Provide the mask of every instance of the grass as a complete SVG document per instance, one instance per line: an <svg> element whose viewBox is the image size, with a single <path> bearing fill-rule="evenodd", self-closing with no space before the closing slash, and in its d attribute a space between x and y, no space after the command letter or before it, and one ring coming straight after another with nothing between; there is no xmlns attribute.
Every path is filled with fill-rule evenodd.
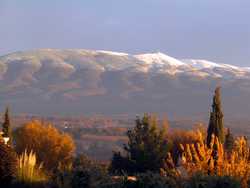
<svg viewBox="0 0 250 188"><path fill-rule="evenodd" d="M21 182L29 183L42 182L47 180L47 178L45 174L42 169L42 163L38 165L37 163L36 154L32 151L31 151L28 153L25 149L25 152L20 155L18 159L18 163L17 178L18 181Z"/></svg>

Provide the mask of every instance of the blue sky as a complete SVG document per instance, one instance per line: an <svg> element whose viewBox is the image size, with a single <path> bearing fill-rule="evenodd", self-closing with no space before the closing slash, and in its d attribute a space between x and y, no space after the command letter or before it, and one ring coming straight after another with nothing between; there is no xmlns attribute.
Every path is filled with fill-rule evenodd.
<svg viewBox="0 0 250 188"><path fill-rule="evenodd" d="M120 51L132 53L158 52L159 51L178 58L201 58L213 61L244 66L250 66L250 0L0 0L0 55L16 51L37 48L74 48L97 49Z"/></svg>

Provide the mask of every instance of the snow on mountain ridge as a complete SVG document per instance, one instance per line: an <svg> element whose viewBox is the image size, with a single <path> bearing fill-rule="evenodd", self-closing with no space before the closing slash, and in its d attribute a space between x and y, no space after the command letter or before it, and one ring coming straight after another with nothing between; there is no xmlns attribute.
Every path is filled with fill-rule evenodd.
<svg viewBox="0 0 250 188"><path fill-rule="evenodd" d="M199 69L208 68L223 67L222 65L212 62L206 60L192 59L183 59L185 60L181 60L192 66Z"/></svg>
<svg viewBox="0 0 250 188"><path fill-rule="evenodd" d="M191 76L205 77L209 77L229 79L234 79L232 78L240 79L245 78L250 79L250 68L244 67L238 67L233 65L227 64L217 63L206 60L198 59L178 59L174 58L162 53L152 53L150 54L143 54L135 55L136 58L144 62L148 65L151 72L159 72L163 73L164 72L171 75L177 75L183 74Z"/></svg>
<svg viewBox="0 0 250 188"><path fill-rule="evenodd" d="M167 63L171 66L175 66L176 67L184 65L186 65L185 63L181 62L181 61L167 55L159 52L157 53L155 53L141 54L133 56L140 60L146 62L147 64L151 64L156 63L163 64Z"/></svg>
<svg viewBox="0 0 250 188"><path fill-rule="evenodd" d="M53 65L57 69L64 68L60 70L71 72L84 68L97 69L101 71L120 71L124 70L131 71L138 71L148 73L164 73L172 75L183 74L193 76L213 77L236 78L250 78L250 67L239 67L227 64L222 64L200 59L177 59L160 52L156 53L151 53L132 55L125 53L101 50L97 51L93 50L77 49L41 49L30 51L13 53L0 57L0 64L3 68L9 63L19 63L26 64L26 63L42 66L41 64L51 67Z"/></svg>
<svg viewBox="0 0 250 188"><path fill-rule="evenodd" d="M121 56L127 56L130 54L119 52L107 51L103 50L99 50L96 52L98 52L110 55Z"/></svg>

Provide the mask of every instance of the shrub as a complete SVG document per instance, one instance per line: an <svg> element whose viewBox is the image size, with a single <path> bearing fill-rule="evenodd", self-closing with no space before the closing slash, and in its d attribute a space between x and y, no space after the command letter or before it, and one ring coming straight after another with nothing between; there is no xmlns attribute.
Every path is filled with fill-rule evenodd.
<svg viewBox="0 0 250 188"><path fill-rule="evenodd" d="M240 188L241 186L240 182L239 180L229 176L213 176L203 175L200 173L193 175L189 180L186 181L184 188Z"/></svg>
<svg viewBox="0 0 250 188"><path fill-rule="evenodd" d="M230 153L227 153L220 142L218 138L213 136L209 147L204 142L201 133L200 136L200 141L196 144L191 144L181 145L182 151L183 149L182 158L183 163L182 165L186 170L187 173L191 176L197 172L201 172L208 175L227 176L234 177L242 181L242 187L247 187L247 182L250 178L250 149L248 148L246 139L244 137L240 137L235 140L235 147Z"/></svg>
<svg viewBox="0 0 250 188"><path fill-rule="evenodd" d="M110 182L101 188L111 188L109 187L116 188L180 188L180 186L177 182L175 178L165 177L167 176L161 176L161 175L157 173L147 172L148 173L139 174L136 176L123 176L117 177L115 181L111 182Z"/></svg>
<svg viewBox="0 0 250 188"><path fill-rule="evenodd" d="M59 188L71 188L72 180L73 177L72 166L70 165L66 167L64 165L62 169L60 165L59 168L54 171L53 176L53 183L54 187Z"/></svg>
<svg viewBox="0 0 250 188"><path fill-rule="evenodd" d="M150 171L159 172L163 166L164 160L170 148L167 138L167 127L160 127L157 120L156 116L150 115L145 114L143 118L137 118L135 127L127 132L128 139L128 143L124 147L125 152L125 156L122 156L118 153L114 153L111 166L111 172L119 171L117 172L124 171L129 174L144 173Z"/></svg>
<svg viewBox="0 0 250 188"><path fill-rule="evenodd" d="M28 154L26 150L18 159L17 178L17 179L19 182L32 183L43 182L47 180L46 176L45 175L42 170L42 164L38 165L36 159L36 155L32 151L29 153Z"/></svg>
<svg viewBox="0 0 250 188"><path fill-rule="evenodd" d="M33 183L29 182L31 183L25 182L19 182L17 181L13 183L10 188L54 188L52 187L48 184L46 183L48 182L31 182Z"/></svg>
<svg viewBox="0 0 250 188"><path fill-rule="evenodd" d="M148 173L141 174L137 176L137 181L134 181L135 187L138 188L155 188L153 187L162 188L178 188L177 182L176 182L174 178L172 178L159 175L161 174L156 174L148 172Z"/></svg>
<svg viewBox="0 0 250 188"><path fill-rule="evenodd" d="M6 185L10 183L14 178L16 174L17 164L17 158L16 154L12 148L6 145L0 141L0 184L2 185Z"/></svg>
<svg viewBox="0 0 250 188"><path fill-rule="evenodd" d="M110 167L109 169L110 173L117 175L123 175L127 168L128 170L129 168L130 172L136 172L136 169L135 162L127 159L126 157L122 156L121 152L113 152L113 154Z"/></svg>
<svg viewBox="0 0 250 188"><path fill-rule="evenodd" d="M67 168L63 167L62 168L58 168L56 172L54 173L55 175L53 178L55 186L61 188L82 188L80 187L89 188L96 188L105 187L106 185L110 185L111 179L107 172L107 165L98 163L98 162L91 160L87 157L83 155L79 155L74 161L73 166L68 166ZM112 186L108 186L106 187L110 187Z"/></svg>
<svg viewBox="0 0 250 188"><path fill-rule="evenodd" d="M73 188L86 187L86 188L91 187L91 188L96 187L96 188L99 187L107 181L111 180L110 179L107 173L107 166L103 164L101 164L95 161L88 159L89 158L83 155L80 155L74 162L73 166L74 168L73 172L72 185Z"/></svg>
<svg viewBox="0 0 250 188"><path fill-rule="evenodd" d="M43 163L45 169L50 171L57 168L60 163L67 165L72 162L73 155L75 150L75 145L73 140L68 134L62 133L52 126L51 124L43 123L39 121L31 121L22 127L16 130L15 134L16 144L16 151L20 154L24 152L27 149L28 152L33 151L36 153L38 161Z"/></svg>
<svg viewBox="0 0 250 188"><path fill-rule="evenodd" d="M170 140L171 140L172 144L171 152L173 157L174 162L177 163L178 159L178 158L182 152L181 147L180 149L180 144L184 144L182 145L189 144L193 144L199 142L199 135L197 131L193 130L182 130L176 129L178 130L174 130L168 135ZM200 133L203 132L203 129L200 127L199 126Z"/></svg>

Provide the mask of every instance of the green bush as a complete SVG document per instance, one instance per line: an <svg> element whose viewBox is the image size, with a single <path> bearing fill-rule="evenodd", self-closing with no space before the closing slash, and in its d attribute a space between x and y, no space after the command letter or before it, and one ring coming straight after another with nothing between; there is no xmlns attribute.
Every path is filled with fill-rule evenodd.
<svg viewBox="0 0 250 188"><path fill-rule="evenodd" d="M131 177L127 176L122 176L114 181L114 180L100 186L100 188L180 188L179 184L177 183L176 179L168 177L165 177L155 173L147 172L148 173L139 174L136 176Z"/></svg>
<svg viewBox="0 0 250 188"><path fill-rule="evenodd" d="M58 169L54 174L53 180L54 182L55 187L60 188L97 188L104 187L111 182L111 177L108 175L107 170L107 165L104 165L90 159L83 155L79 155L74 161L73 166L70 167L66 169Z"/></svg>
<svg viewBox="0 0 250 188"><path fill-rule="evenodd" d="M53 184L55 188L71 188L72 178L73 176L72 169L70 168L66 169L57 169L53 174Z"/></svg>
<svg viewBox="0 0 250 188"><path fill-rule="evenodd" d="M196 174L188 180L186 182L184 188L240 188L241 186L240 182L239 180L232 177L226 176L211 176L199 174Z"/></svg>
<svg viewBox="0 0 250 188"><path fill-rule="evenodd" d="M109 181L109 177L107 173L107 167L104 165L100 164L95 161L89 159L85 156L84 155L80 155L75 161L73 165L73 169L72 188L79 188L84 187L89 188L100 187L100 185L107 181Z"/></svg>
<svg viewBox="0 0 250 188"><path fill-rule="evenodd" d="M173 178L167 177L162 176L159 174L149 172L147 173L141 174L137 176L137 181L130 181L130 183L128 183L128 186L132 188L178 188L178 186L176 182Z"/></svg>
<svg viewBox="0 0 250 188"><path fill-rule="evenodd" d="M169 141L167 138L167 127L163 124L162 126L158 125L158 121L155 115L149 115L145 114L142 118L137 118L135 123L135 127L127 131L128 143L124 147L124 157L119 153L114 153L114 155L111 164L111 172L119 172L123 171L129 174L144 173L148 171L159 172L162 167L163 169L165 165L164 161L167 155L170 150L170 146Z"/></svg>

